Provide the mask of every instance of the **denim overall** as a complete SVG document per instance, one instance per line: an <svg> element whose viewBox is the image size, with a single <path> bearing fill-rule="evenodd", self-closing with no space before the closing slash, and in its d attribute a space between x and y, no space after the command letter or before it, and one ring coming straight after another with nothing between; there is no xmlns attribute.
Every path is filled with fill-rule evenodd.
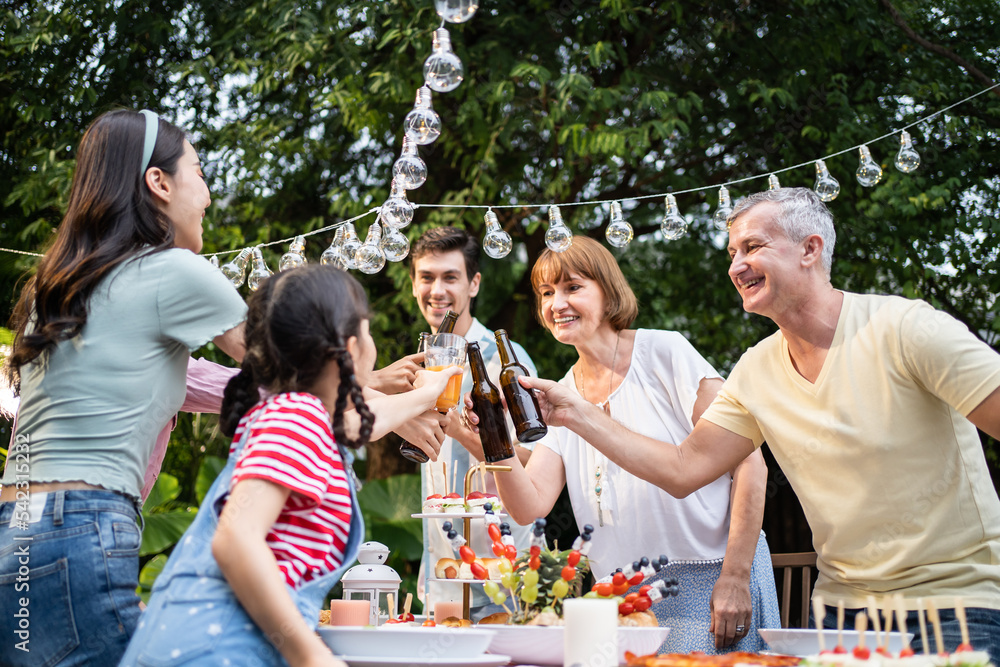
<svg viewBox="0 0 1000 667"><path fill-rule="evenodd" d="M228 495L233 471L250 431L248 425L240 442L209 491L194 521L173 551L163 571L157 578L149 606L140 618L136 632L120 665L124 666L223 665L258 666L287 664L275 646L282 638L267 638L239 603L212 555L211 544L222 508ZM350 531L343 564L336 570L288 591L308 625L313 629L318 623L318 613L325 596L355 559L364 537L364 528L353 483L349 484L352 506ZM350 465L347 454L344 461L345 468Z"/></svg>

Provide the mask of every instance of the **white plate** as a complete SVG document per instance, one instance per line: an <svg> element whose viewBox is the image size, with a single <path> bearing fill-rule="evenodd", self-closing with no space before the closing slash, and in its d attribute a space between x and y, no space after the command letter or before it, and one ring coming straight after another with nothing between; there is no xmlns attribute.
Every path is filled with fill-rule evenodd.
<svg viewBox="0 0 1000 667"><path fill-rule="evenodd" d="M478 518L483 519L486 513L472 513L468 512L458 513L442 513L421 513L411 514L411 518L424 519L437 519L448 520L469 518L472 519ZM494 515L500 518L508 517L506 513L502 512L498 514L494 512Z"/></svg>
<svg viewBox="0 0 1000 667"><path fill-rule="evenodd" d="M563 626L548 626L487 625L478 627L487 627L497 632L489 646L489 652L509 655L514 664L547 665L563 665ZM619 627L618 632L619 664L625 664L624 652L629 651L637 655L656 654L669 632L669 628L649 627Z"/></svg>
<svg viewBox="0 0 1000 667"><path fill-rule="evenodd" d="M348 656L335 656L353 667L499 667L512 661L509 656L495 655L484 655L473 658L435 658L431 659L413 658L379 658Z"/></svg>
<svg viewBox="0 0 1000 667"><path fill-rule="evenodd" d="M813 629L759 629L758 632L767 643L772 651L782 654L804 657L810 655L816 655L819 651L817 630ZM858 641L858 633L853 630L844 630L842 634L842 641L845 649L850 650L856 646ZM889 636L889 650L894 653L898 653L902 647L902 639L900 633L892 632ZM824 630L823 635L826 649L833 649L837 644L837 630ZM867 631L865 635L866 645L873 649L876 645L874 631ZM908 634L909 638L913 638L913 634Z"/></svg>
<svg viewBox="0 0 1000 667"><path fill-rule="evenodd" d="M318 634L336 656L346 655L369 659L403 659L428 662L443 659L466 660L482 658L495 633L489 629L469 628L425 627L388 625L376 628L370 627L320 626L317 630Z"/></svg>

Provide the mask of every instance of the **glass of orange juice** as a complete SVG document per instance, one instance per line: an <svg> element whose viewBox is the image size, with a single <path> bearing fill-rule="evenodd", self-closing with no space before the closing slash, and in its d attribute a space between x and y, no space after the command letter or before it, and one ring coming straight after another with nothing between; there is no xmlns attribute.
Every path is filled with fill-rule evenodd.
<svg viewBox="0 0 1000 667"><path fill-rule="evenodd" d="M424 365L427 370L437 371L442 370L450 366L458 366L464 370L466 359L466 340L461 336L454 334L447 333L443 334L434 334L427 337L425 344L425 360ZM463 374L458 374L450 378L445 389L438 398L436 405L437 410L444 412L456 407L460 399Z"/></svg>

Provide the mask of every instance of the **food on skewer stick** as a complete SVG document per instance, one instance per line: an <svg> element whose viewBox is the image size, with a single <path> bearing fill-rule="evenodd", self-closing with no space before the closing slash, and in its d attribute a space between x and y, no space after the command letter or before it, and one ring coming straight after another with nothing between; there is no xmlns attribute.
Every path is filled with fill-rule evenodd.
<svg viewBox="0 0 1000 667"><path fill-rule="evenodd" d="M925 656L930 654L930 648L926 629L925 610L924 602L922 598L917 598L918 614L918 620L920 628L922 644Z"/></svg>
<svg viewBox="0 0 1000 667"><path fill-rule="evenodd" d="M909 633L907 631L907 615L902 596L897 594L894 599L897 616L897 624L900 630L903 645L898 658L904 658L913 657L915 654L910 645Z"/></svg>
<svg viewBox="0 0 1000 667"><path fill-rule="evenodd" d="M867 628L867 615L863 612L858 612L855 617L855 628L858 634L858 642L853 651L853 655L856 659L863 660L868 660L871 655L871 651L866 647L865 643L866 639L865 635Z"/></svg>
<svg viewBox="0 0 1000 667"><path fill-rule="evenodd" d="M879 615L879 610L874 596L869 595L867 598L867 605L868 615L871 622L875 637L875 646L877 654L882 643L881 640L881 625Z"/></svg>
<svg viewBox="0 0 1000 667"><path fill-rule="evenodd" d="M847 652L843 644L843 628L845 616L844 609L844 604L842 600L839 600L837 606L837 644L834 650L834 654L845 654Z"/></svg>
<svg viewBox="0 0 1000 667"><path fill-rule="evenodd" d="M936 652L940 655L946 655L943 640L940 618L935 604L933 600L927 599L927 612L934 632Z"/></svg>
<svg viewBox="0 0 1000 667"><path fill-rule="evenodd" d="M893 621L893 617L890 603L887 598L885 601L886 606L882 611L884 623L883 641L876 651L881 655L892 658L892 656L889 650L889 637L892 630Z"/></svg>
<svg viewBox="0 0 1000 667"><path fill-rule="evenodd" d="M820 594L813 597L813 608L817 633L818 645L819 653L822 654L826 653L823 631L823 626L826 614L826 610L823 598Z"/></svg>
<svg viewBox="0 0 1000 667"><path fill-rule="evenodd" d="M966 615L964 605L961 599L956 598L955 605L955 615L959 622L961 635L962 639L962 643L957 647L955 652L964 652L973 650L969 640Z"/></svg>
<svg viewBox="0 0 1000 667"><path fill-rule="evenodd" d="M386 612L387 618L387 622L393 622L392 612L394 605L394 597L392 593L387 593L387 607Z"/></svg>

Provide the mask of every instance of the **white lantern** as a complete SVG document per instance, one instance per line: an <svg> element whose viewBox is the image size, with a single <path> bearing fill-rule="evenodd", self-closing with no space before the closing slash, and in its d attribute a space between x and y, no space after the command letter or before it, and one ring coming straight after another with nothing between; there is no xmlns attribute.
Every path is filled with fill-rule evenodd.
<svg viewBox="0 0 1000 667"><path fill-rule="evenodd" d="M390 551L384 544L376 542L366 542L360 546L358 558L359 564L349 569L342 577L343 591L343 600L368 600L371 606L369 625L378 626L383 615L382 610L386 611L385 620L396 617L399 594L400 577L392 568L385 565ZM392 603L390 609L389 598L392 594Z"/></svg>

